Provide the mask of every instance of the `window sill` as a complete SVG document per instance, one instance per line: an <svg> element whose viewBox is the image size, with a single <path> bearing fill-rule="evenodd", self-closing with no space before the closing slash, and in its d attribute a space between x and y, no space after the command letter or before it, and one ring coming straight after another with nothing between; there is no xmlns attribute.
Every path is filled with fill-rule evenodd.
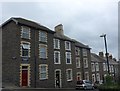
<svg viewBox="0 0 120 91"><path fill-rule="evenodd" d="M53 49L60 50L60 48L59 48L55 48Z"/></svg>
<svg viewBox="0 0 120 91"><path fill-rule="evenodd" d="M71 82L72 82L72 79L66 81Z"/></svg>
<svg viewBox="0 0 120 91"><path fill-rule="evenodd" d="M67 51L71 51L71 49L64 49Z"/></svg>
<svg viewBox="0 0 120 91"><path fill-rule="evenodd" d="M21 56L21 58L30 58L30 56Z"/></svg>
<svg viewBox="0 0 120 91"><path fill-rule="evenodd" d="M65 63L69 65L69 64L73 64L71 63Z"/></svg>
<svg viewBox="0 0 120 91"><path fill-rule="evenodd" d="M53 64L58 64L58 65L62 63L55 63Z"/></svg>
<svg viewBox="0 0 120 91"><path fill-rule="evenodd" d="M83 55L83 57L87 57L87 55Z"/></svg>
<svg viewBox="0 0 120 91"><path fill-rule="evenodd" d="M31 38L20 37L23 39L30 40Z"/></svg>
<svg viewBox="0 0 120 91"><path fill-rule="evenodd" d="M47 60L47 58L41 58L39 59L46 60Z"/></svg>
<svg viewBox="0 0 120 91"><path fill-rule="evenodd" d="M46 78L40 78L40 81L47 80L49 79Z"/></svg>
<svg viewBox="0 0 120 91"><path fill-rule="evenodd" d="M38 41L45 44L48 42L46 41Z"/></svg>

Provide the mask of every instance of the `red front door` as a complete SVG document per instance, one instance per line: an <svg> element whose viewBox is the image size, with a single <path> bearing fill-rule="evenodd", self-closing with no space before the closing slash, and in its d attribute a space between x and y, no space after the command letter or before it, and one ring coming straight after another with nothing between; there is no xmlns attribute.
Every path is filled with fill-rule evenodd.
<svg viewBox="0 0 120 91"><path fill-rule="evenodd" d="M22 86L28 86L28 70L22 70Z"/></svg>

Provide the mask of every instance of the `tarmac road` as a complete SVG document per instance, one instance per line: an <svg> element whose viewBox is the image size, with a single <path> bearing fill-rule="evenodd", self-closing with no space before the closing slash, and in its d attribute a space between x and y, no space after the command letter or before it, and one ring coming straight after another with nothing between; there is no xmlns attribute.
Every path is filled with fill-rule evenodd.
<svg viewBox="0 0 120 91"><path fill-rule="evenodd" d="M49 89L46 89L34 88L25 89L27 88L23 89L2 89L2 91L100 91L96 89L94 90L78 90L71 88L67 88L63 89L65 88L59 89L53 89L55 88L51 89L53 88Z"/></svg>

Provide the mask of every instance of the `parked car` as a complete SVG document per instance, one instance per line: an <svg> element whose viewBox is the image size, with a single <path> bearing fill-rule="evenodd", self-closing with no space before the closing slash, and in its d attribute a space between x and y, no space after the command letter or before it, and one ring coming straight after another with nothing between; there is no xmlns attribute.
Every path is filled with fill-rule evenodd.
<svg viewBox="0 0 120 91"><path fill-rule="evenodd" d="M90 82L92 81L84 80L79 80L78 82L77 80L76 89L86 89L84 90L89 89L94 89L94 85Z"/></svg>
<svg viewBox="0 0 120 91"><path fill-rule="evenodd" d="M94 88L98 88L101 84L104 84L102 82L96 81L94 84Z"/></svg>

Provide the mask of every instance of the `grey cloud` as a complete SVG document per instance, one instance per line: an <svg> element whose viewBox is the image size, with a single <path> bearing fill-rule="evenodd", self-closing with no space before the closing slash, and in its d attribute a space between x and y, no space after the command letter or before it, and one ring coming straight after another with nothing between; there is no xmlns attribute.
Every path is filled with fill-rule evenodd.
<svg viewBox="0 0 120 91"><path fill-rule="evenodd" d="M112 52L115 57L118 57L117 53L118 49L117 43L118 35L117 37L118 32L117 21L117 2L115 2L112 0L106 0L107 2L104 0L101 0L98 2L94 0L87 1L85 0L80 0L82 1L72 2L48 2L43 2L37 3L39 2L33 3L3 3L2 10L3 16L2 20L4 21L12 16L20 16L33 20L42 24L53 30L54 30L54 26L55 26L60 23L62 23L64 27L64 33L70 37L78 40L83 43L87 44L88 45L92 48L92 52L96 52L97 53L102 50L104 51L104 44L103 39L99 37L101 35L99 34L105 33L107 34L107 38L109 51Z"/></svg>

